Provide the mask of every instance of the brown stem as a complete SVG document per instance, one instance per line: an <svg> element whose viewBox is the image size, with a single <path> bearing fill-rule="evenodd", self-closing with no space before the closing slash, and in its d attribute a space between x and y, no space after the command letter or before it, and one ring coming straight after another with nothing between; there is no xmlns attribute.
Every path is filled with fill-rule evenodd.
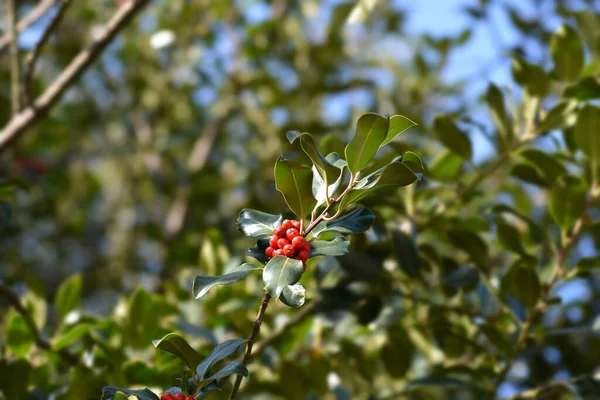
<svg viewBox="0 0 600 400"><path fill-rule="evenodd" d="M242 365L247 365L248 362L252 354L252 349L254 343L258 337L262 323L263 318L266 310L271 299L271 295L267 292L266 292L261 302L257 316L253 324L253 329L248 339L246 351L242 360ZM239 390L243 376L241 375L237 375L232 391L229 397L230 400L235 398Z"/></svg>
<svg viewBox="0 0 600 400"><path fill-rule="evenodd" d="M16 0L7 0L6 4L7 12L7 22L8 28L11 34L10 39L11 78L11 97L12 115L14 116L18 114L20 109L20 82L21 78L20 73L20 66L18 44L18 38L16 24Z"/></svg>
<svg viewBox="0 0 600 400"><path fill-rule="evenodd" d="M36 63L41 53L44 46L58 26L67 9L73 1L71 0L62 0L59 9L45 29L40 39L28 57L27 64L28 64L24 79L25 87L25 93L28 105L33 105L33 101L34 99L32 86Z"/></svg>
<svg viewBox="0 0 600 400"><path fill-rule="evenodd" d="M35 342L38 347L49 352L53 351L50 342L41 337L40 333L34 321L25 306L21 302L18 296L11 287L0 281L0 295L8 300L8 301L24 319L31 333L34 337ZM61 349L56 353L62 358L71 365L77 365L79 362L79 358L65 349Z"/></svg>
<svg viewBox="0 0 600 400"><path fill-rule="evenodd" d="M42 0L37 6L37 7L21 20L18 23L16 27L18 33L28 28L32 24L41 18L55 2L57 0ZM9 45L11 41L13 36L12 32L9 31L0 38L0 51L4 50Z"/></svg>
<svg viewBox="0 0 600 400"><path fill-rule="evenodd" d="M16 140L30 127L46 114L50 109L90 66L117 35L150 0L131 0L118 8L108 22L102 34L88 47L79 53L46 90L36 100L33 105L26 108L12 118L0 131L0 152L6 149L12 142Z"/></svg>

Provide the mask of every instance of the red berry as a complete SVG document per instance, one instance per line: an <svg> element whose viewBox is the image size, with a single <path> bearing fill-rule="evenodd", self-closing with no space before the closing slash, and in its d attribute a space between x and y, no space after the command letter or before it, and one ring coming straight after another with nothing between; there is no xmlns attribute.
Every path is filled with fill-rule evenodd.
<svg viewBox="0 0 600 400"><path fill-rule="evenodd" d="M173 394L169 393L165 393L161 396L160 400L174 400L174 398Z"/></svg>
<svg viewBox="0 0 600 400"><path fill-rule="evenodd" d="M272 256L274 257L279 256L283 254L283 251L280 249L277 249L273 250Z"/></svg>
<svg viewBox="0 0 600 400"><path fill-rule="evenodd" d="M292 257L293 256L295 252L291 244L288 244L284 246L282 250L284 255L288 257Z"/></svg>
<svg viewBox="0 0 600 400"><path fill-rule="evenodd" d="M297 253L297 259L304 261L308 259L309 255L309 252L306 250L302 250Z"/></svg>
<svg viewBox="0 0 600 400"><path fill-rule="evenodd" d="M193 396L192 397L191 395L187 397L186 400L195 400Z"/></svg>
<svg viewBox="0 0 600 400"><path fill-rule="evenodd" d="M305 249L308 253L310 251L311 247L311 246L310 242L306 241L304 243L304 251Z"/></svg>
<svg viewBox="0 0 600 400"><path fill-rule="evenodd" d="M291 241L292 240L297 236L300 234L296 228L291 228L286 231L286 235L287 239Z"/></svg>
<svg viewBox="0 0 600 400"><path fill-rule="evenodd" d="M182 393L178 393L174 396L174 400L186 400L186 396Z"/></svg>
<svg viewBox="0 0 600 400"><path fill-rule="evenodd" d="M306 261L303 261L303 272L305 272L307 267Z"/></svg>
<svg viewBox="0 0 600 400"><path fill-rule="evenodd" d="M276 235L281 238L285 236L286 229L282 226L280 226L274 230L275 235Z"/></svg>
<svg viewBox="0 0 600 400"><path fill-rule="evenodd" d="M299 231L300 231L301 225L300 221L292 221L292 226Z"/></svg>
<svg viewBox="0 0 600 400"><path fill-rule="evenodd" d="M274 248L274 249L278 247L277 243L279 239L280 238L276 235L272 235L274 236L271 236L269 241L270 247Z"/></svg>
<svg viewBox="0 0 600 400"><path fill-rule="evenodd" d="M273 251L274 251L273 247L268 247L265 251L265 255L270 258L273 256Z"/></svg>
<svg viewBox="0 0 600 400"><path fill-rule="evenodd" d="M290 243L287 239L283 238L280 238L277 243L279 249L283 249L284 246Z"/></svg>
<svg viewBox="0 0 600 400"><path fill-rule="evenodd" d="M306 241L304 237L300 236L297 236L293 238L291 242L293 248L297 250L300 250L304 248Z"/></svg>
<svg viewBox="0 0 600 400"><path fill-rule="evenodd" d="M281 227L282 227L287 230L293 226L291 221L287 219L283 221Z"/></svg>

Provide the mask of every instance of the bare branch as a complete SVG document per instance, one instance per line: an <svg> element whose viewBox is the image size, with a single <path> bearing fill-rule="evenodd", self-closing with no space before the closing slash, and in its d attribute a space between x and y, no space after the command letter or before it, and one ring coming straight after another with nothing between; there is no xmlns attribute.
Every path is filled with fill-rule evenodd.
<svg viewBox="0 0 600 400"><path fill-rule="evenodd" d="M32 87L36 63L41 53L44 46L58 26L67 9L73 1L69 0L62 0L58 10L42 34L40 39L30 54L27 60L27 68L24 79L25 87L25 93L27 97L27 103L31 106L34 100Z"/></svg>
<svg viewBox="0 0 600 400"><path fill-rule="evenodd" d="M44 15L48 10L57 0L42 0L34 10L33 10L17 24L16 28L18 33L26 29ZM13 34L9 31L0 38L0 52L6 48L12 40Z"/></svg>
<svg viewBox="0 0 600 400"><path fill-rule="evenodd" d="M58 101L66 90L75 83L78 79L99 56L115 37L150 0L131 0L121 6L110 19L101 35L87 48L78 54L66 68L44 92L36 100L33 105L26 108L9 121L0 132L0 152L6 149L13 141L17 139L30 127L49 111L52 106Z"/></svg>
<svg viewBox="0 0 600 400"><path fill-rule="evenodd" d="M17 40L18 40L16 24L16 0L7 0L6 4L7 8L7 24L11 35L10 40L11 75L11 96L12 116L18 114L20 107L20 82L21 78L20 73L20 67L19 52Z"/></svg>

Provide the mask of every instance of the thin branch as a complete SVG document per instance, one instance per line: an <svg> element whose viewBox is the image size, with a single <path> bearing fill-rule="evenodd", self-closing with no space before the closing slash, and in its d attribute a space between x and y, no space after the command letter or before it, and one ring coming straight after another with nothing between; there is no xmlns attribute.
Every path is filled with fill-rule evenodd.
<svg viewBox="0 0 600 400"><path fill-rule="evenodd" d="M18 114L20 109L20 92L21 94L20 83L21 79L20 72L20 65L18 43L17 44L18 38L16 24L16 0L6 0L7 16L7 23L10 34L10 48L11 70L11 97L12 115L14 116Z"/></svg>
<svg viewBox="0 0 600 400"><path fill-rule="evenodd" d="M19 138L26 130L37 122L61 97L67 89L75 83L78 79L100 55L105 48L110 44L115 37L150 0L130 0L118 9L108 22L102 34L87 48L78 54L66 68L33 104L12 118L0 132L0 152L7 149L11 143Z"/></svg>
<svg viewBox="0 0 600 400"><path fill-rule="evenodd" d="M27 68L24 79L25 87L25 92L27 99L28 105L33 105L33 100L34 100L32 87L36 63L41 53L43 48L60 23L68 7L72 4L72 0L62 0L58 10L42 34L40 39L28 57L27 62Z"/></svg>
<svg viewBox="0 0 600 400"><path fill-rule="evenodd" d="M30 332L34 337L35 342L38 348L51 352L53 351L50 343L46 339L42 338L40 333L34 321L25 306L21 302L18 296L12 288L0 280L0 295L8 300L8 301L24 319ZM73 366L79 364L79 358L67 350L63 348L56 353L68 363Z"/></svg>
<svg viewBox="0 0 600 400"><path fill-rule="evenodd" d="M254 343L258 337L262 323L263 318L266 310L271 299L271 295L267 292L266 292L261 302L257 316L253 324L253 329L248 339L248 342L246 347L246 351L242 360L242 365L247 365L248 362L252 354L252 349ZM234 399L237 394L242 381L243 377L242 375L237 375L232 391L229 397L230 400Z"/></svg>
<svg viewBox="0 0 600 400"><path fill-rule="evenodd" d="M52 6L57 0L44 0L39 3L37 7L33 10L17 24L16 28L18 33L19 33L28 28L32 24L42 17ZM13 35L10 31L0 37L0 52L6 48L10 43L12 39Z"/></svg>

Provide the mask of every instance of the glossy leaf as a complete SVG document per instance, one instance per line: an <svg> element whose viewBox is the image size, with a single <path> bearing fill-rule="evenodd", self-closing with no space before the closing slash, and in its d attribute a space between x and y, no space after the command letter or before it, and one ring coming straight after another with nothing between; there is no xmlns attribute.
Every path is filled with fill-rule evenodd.
<svg viewBox="0 0 600 400"><path fill-rule="evenodd" d="M382 147L394 139L398 135L417 124L406 117L399 115L395 115L389 118L389 125L387 134L384 140L379 147Z"/></svg>
<svg viewBox="0 0 600 400"><path fill-rule="evenodd" d="M276 256L268 262L263 271L263 280L267 291L274 299L278 299L284 289L288 285L292 285L299 281L303 271L303 266L301 261L283 256Z"/></svg>
<svg viewBox="0 0 600 400"><path fill-rule="evenodd" d="M410 151L406 151L401 158L401 163L409 167L415 174L420 180L425 169L422 161L420 157L415 153Z"/></svg>
<svg viewBox="0 0 600 400"><path fill-rule="evenodd" d="M175 355L180 359L193 371L202 360L198 354L183 337L175 333L170 333L158 340L153 340L153 344L155 348L168 352Z"/></svg>
<svg viewBox="0 0 600 400"><path fill-rule="evenodd" d="M310 252L309 257L324 256L341 256L347 253L349 249L350 242L344 237L340 236L328 241L320 240L316 240L311 243L311 248Z"/></svg>
<svg viewBox="0 0 600 400"><path fill-rule="evenodd" d="M583 46L577 32L572 28L566 25L561 25L552 37L550 48L555 70L562 80L567 81L572 81L578 79L582 71L585 60Z"/></svg>
<svg viewBox="0 0 600 400"><path fill-rule="evenodd" d="M246 344L247 339L231 339L217 345L211 352L196 368L197 380L203 381L209 376L211 367L218 362L232 355L238 351L240 347Z"/></svg>
<svg viewBox="0 0 600 400"><path fill-rule="evenodd" d="M305 289L302 284L297 283L295 284L286 286L282 291L279 300L284 304L290 307L295 307L293 308L301 307L305 302Z"/></svg>
<svg viewBox="0 0 600 400"><path fill-rule="evenodd" d="M336 181L340 174L340 170L327 160L320 152L312 136L307 133L301 133L297 131L289 131L286 135L291 144L292 143L297 140L300 142L301 147L305 154L309 157L322 180L330 185Z"/></svg>
<svg viewBox="0 0 600 400"><path fill-rule="evenodd" d="M205 381L212 381L226 377L232 375L232 374L241 375L248 378L248 371L246 367L241 363L236 361L232 361L220 370L214 374L206 378L205 377Z"/></svg>
<svg viewBox="0 0 600 400"><path fill-rule="evenodd" d="M470 140L467 134L458 128L451 116L445 115L439 115L434 119L433 128L437 139L446 147L465 159L472 159L472 148Z"/></svg>
<svg viewBox="0 0 600 400"><path fill-rule="evenodd" d="M291 211L295 213L299 218L303 218L311 212L316 203L312 195L312 169L301 166L297 162L279 157L275 164L275 180L277 190L282 193L287 204Z"/></svg>
<svg viewBox="0 0 600 400"><path fill-rule="evenodd" d="M418 278L420 275L420 261L415 243L409 235L399 230L394 230L392 233L392 247L396 258L402 270L411 278Z"/></svg>
<svg viewBox="0 0 600 400"><path fill-rule="evenodd" d="M363 207L359 207L342 216L331 221L324 221L318 224L313 230L313 235L318 236L325 231L334 231L349 234L360 233L369 229L373 224L375 220L375 215L368 209Z"/></svg>
<svg viewBox="0 0 600 400"><path fill-rule="evenodd" d="M574 131L574 137L577 145L588 157L593 169L600 167L600 108L592 105L585 105L579 112Z"/></svg>
<svg viewBox="0 0 600 400"><path fill-rule="evenodd" d="M266 248L269 247L269 238L260 238L257 241L256 247L248 248L246 255L254 258L265 265L268 259L265 253Z"/></svg>
<svg viewBox="0 0 600 400"><path fill-rule="evenodd" d="M347 165L345 160L339 159L339 156L335 152L326 156L338 170L337 176L334 181L329 182L327 187L326 183L318 172L315 166L312 167L313 172L312 189L313 197L317 200L317 205L321 205L325 203L328 195L331 198L342 182L343 172Z"/></svg>
<svg viewBox="0 0 600 400"><path fill-rule="evenodd" d="M246 277L250 272L262 269L250 263L245 263L226 274L218 276L197 276L193 283L193 293L195 298L198 299L205 295L214 285L226 285L234 283Z"/></svg>
<svg viewBox="0 0 600 400"><path fill-rule="evenodd" d="M103 388L101 400L118 400L117 394L120 393L124 394L129 397L133 396L140 400L160 400L158 396L148 389L135 390L123 389L111 386L107 386Z"/></svg>
<svg viewBox="0 0 600 400"><path fill-rule="evenodd" d="M62 283L57 292L54 304L59 314L63 317L67 315L71 311L79 307L81 301L82 289L82 279L80 274L76 274L71 277Z"/></svg>
<svg viewBox="0 0 600 400"><path fill-rule="evenodd" d="M379 115L372 113L368 113L360 117L358 121L355 135L345 149L346 160L348 164L348 168L352 173L356 173L364 168L371 161L386 138L388 134L389 124L389 120Z"/></svg>
<svg viewBox="0 0 600 400"><path fill-rule="evenodd" d="M582 216L585 210L586 202L586 186L582 179L570 176L563 176L556 181L553 186L551 191L549 209L554 220L563 230L567 231L571 229L578 218Z"/></svg>
<svg viewBox="0 0 600 400"><path fill-rule="evenodd" d="M260 211L249 209L243 209L240 213L237 221L239 229L247 236L252 237L261 237L273 235L273 230L281 225L283 219L281 215L272 215Z"/></svg>

